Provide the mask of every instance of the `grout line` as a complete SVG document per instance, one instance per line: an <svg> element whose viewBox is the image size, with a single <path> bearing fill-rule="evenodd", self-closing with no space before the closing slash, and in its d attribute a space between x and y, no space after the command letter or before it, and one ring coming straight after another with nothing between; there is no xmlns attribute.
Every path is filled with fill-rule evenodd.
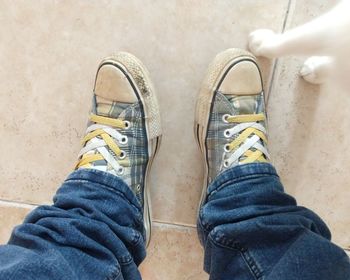
<svg viewBox="0 0 350 280"><path fill-rule="evenodd" d="M5 204L9 206L14 206L24 208L30 209L34 209L36 207L40 205L30 203L26 203L18 201L14 201L2 199L0 199L0 204Z"/></svg>
<svg viewBox="0 0 350 280"><path fill-rule="evenodd" d="M270 95L272 92L272 90L273 88L278 65L279 59L274 59L272 68L272 72L270 80L269 86L266 103L268 106L269 102ZM283 23L281 33L284 33L285 30L290 16L290 12L291 4L293 0L289 0L288 3L287 7L286 12Z"/></svg>
<svg viewBox="0 0 350 280"><path fill-rule="evenodd" d="M196 229L196 226L194 225L186 224L186 225L184 224L168 222L153 220L153 224L159 226L166 226L181 229Z"/></svg>
<svg viewBox="0 0 350 280"><path fill-rule="evenodd" d="M269 102L270 96L271 95L274 84L274 81L277 67L278 63L278 59L276 59L273 61L272 72L269 85L268 92L266 100L266 105L269 106Z"/></svg>
<svg viewBox="0 0 350 280"><path fill-rule="evenodd" d="M287 7L286 13L282 28L282 33L284 32L290 15L290 12L291 4L293 0L289 0Z"/></svg>

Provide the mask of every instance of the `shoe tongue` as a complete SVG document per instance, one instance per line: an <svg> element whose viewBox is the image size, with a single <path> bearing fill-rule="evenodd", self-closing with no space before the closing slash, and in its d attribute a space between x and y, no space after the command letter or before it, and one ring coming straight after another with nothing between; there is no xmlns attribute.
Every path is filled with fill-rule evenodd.
<svg viewBox="0 0 350 280"><path fill-rule="evenodd" d="M255 97L249 96L227 96L228 100L229 100L230 104L232 104L235 114L256 114L257 112L257 101Z"/></svg>
<svg viewBox="0 0 350 280"><path fill-rule="evenodd" d="M96 96L95 101L95 110L97 115L114 118L118 118L125 109L133 104L134 103L128 103L112 101Z"/></svg>

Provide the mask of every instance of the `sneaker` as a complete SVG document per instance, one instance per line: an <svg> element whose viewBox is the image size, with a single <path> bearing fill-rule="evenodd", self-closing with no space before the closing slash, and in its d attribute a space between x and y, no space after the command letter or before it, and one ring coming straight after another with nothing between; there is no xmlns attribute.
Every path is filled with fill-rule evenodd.
<svg viewBox="0 0 350 280"><path fill-rule="evenodd" d="M254 56L248 52L238 49L229 49L218 54L210 66L206 77L202 85L196 107L195 124L195 136L204 159L205 171L204 186L200 202L200 206L204 204L208 185L221 173L228 169L241 164L256 162L269 162L267 147L265 104L261 74Z"/></svg>
<svg viewBox="0 0 350 280"><path fill-rule="evenodd" d="M147 180L152 162L160 145L161 135L160 115L156 95L147 70L139 60L129 53L121 52L102 61L97 70L94 89L93 102L86 135L83 139L83 147L79 154L79 160L75 169L88 168L96 169L107 172L119 177L128 185L135 195L143 208L146 241L148 245L151 234L151 210Z"/></svg>

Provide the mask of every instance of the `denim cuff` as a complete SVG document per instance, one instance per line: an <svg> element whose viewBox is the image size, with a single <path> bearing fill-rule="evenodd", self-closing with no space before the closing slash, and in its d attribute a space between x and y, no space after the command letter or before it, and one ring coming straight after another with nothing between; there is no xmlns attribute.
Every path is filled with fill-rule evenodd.
<svg viewBox="0 0 350 280"><path fill-rule="evenodd" d="M107 172L102 171L95 169L89 169L79 169L73 172L67 177L66 182L71 181L86 181L91 183L96 184L103 188L108 189L113 192L118 194L128 201L129 203L133 205L137 208L139 212L143 212L140 204L138 200L135 195L127 184L120 178L114 175Z"/></svg>
<svg viewBox="0 0 350 280"><path fill-rule="evenodd" d="M229 169L228 169L217 176L212 183L208 186L207 195L208 197L213 191L217 191L220 188L228 184L236 183L250 178L255 177L267 175L278 176L276 169L269 163L250 163L246 164L238 165Z"/></svg>

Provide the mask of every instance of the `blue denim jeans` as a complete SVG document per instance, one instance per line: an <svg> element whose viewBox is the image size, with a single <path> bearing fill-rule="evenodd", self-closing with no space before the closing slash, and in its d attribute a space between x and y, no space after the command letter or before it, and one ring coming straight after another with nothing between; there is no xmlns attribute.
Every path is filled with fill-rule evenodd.
<svg viewBox="0 0 350 280"><path fill-rule="evenodd" d="M298 206L292 197L284 193L283 188L274 168L269 164L258 164L254 163L233 168L221 174L209 187L207 201L200 211L198 222L198 234L204 249L205 259L204 268L210 275L210 279L229 279L252 280L260 279L279 280L297 279L306 280L350 280L350 262L343 250L330 242L330 232L320 218L308 209ZM126 184L115 176L96 170L78 170L71 174L56 193L53 206L41 206L32 211L21 225L15 228L7 245L0 246L0 280L17 279L63 279L96 280L100 279L133 280L141 279L138 266L146 256L141 206Z"/></svg>

